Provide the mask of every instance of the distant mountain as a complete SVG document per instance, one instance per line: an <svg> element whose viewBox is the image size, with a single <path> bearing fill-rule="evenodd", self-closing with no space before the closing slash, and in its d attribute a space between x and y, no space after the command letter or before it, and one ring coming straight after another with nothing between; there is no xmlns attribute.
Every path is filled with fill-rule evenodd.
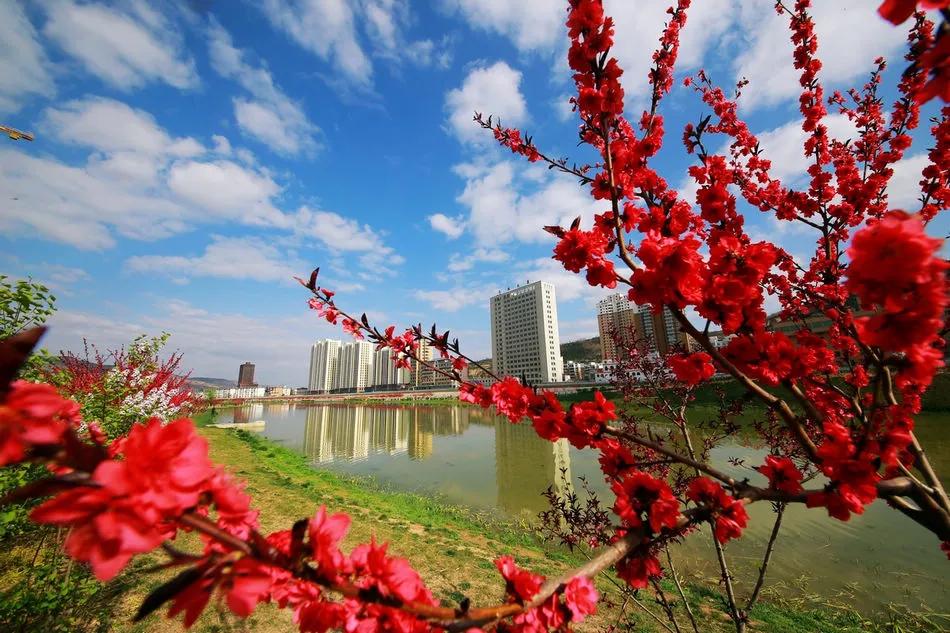
<svg viewBox="0 0 950 633"><path fill-rule="evenodd" d="M188 384L193 391L204 391L208 389L219 389L237 387L236 381L225 379L209 377L197 377L193 376L188 378Z"/></svg>
<svg viewBox="0 0 950 633"><path fill-rule="evenodd" d="M601 360L600 339L598 335L594 337L570 342L562 343L560 347L562 356L564 361L597 361Z"/></svg>

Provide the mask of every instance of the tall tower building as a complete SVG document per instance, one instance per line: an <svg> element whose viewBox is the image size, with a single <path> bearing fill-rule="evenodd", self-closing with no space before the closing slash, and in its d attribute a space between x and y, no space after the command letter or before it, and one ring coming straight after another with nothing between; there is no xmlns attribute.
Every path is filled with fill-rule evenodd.
<svg viewBox="0 0 950 633"><path fill-rule="evenodd" d="M432 361L433 357L433 350L430 346L428 340L422 339L417 342L418 346L416 353L418 360L414 359L411 361L412 365L411 376L413 386L419 386L423 383L424 375L427 369L419 360L426 362Z"/></svg>
<svg viewBox="0 0 950 633"><path fill-rule="evenodd" d="M337 365L341 341L326 339L314 344L311 349L310 368L308 387L311 392L325 393L334 388L334 382L337 371Z"/></svg>
<svg viewBox="0 0 950 633"><path fill-rule="evenodd" d="M334 390L362 392L371 384L373 373L373 345L365 341L354 341L341 344L339 348L336 381L334 385Z"/></svg>
<svg viewBox="0 0 950 633"><path fill-rule="evenodd" d="M375 388L383 388L388 387L393 388L410 383L412 379L410 370L403 368L397 368L393 362L394 354L392 348L383 348L374 352L373 365L373 373L372 386Z"/></svg>
<svg viewBox="0 0 950 633"><path fill-rule="evenodd" d="M624 293L616 293L602 299L598 303L598 325L602 360L616 360L618 337L620 342L631 345L644 336L642 319L636 304L628 300Z"/></svg>
<svg viewBox="0 0 950 633"><path fill-rule="evenodd" d="M241 364L239 370L238 383L238 387L245 387L256 386L254 380L255 364L246 361L245 363Z"/></svg>
<svg viewBox="0 0 950 633"><path fill-rule="evenodd" d="M640 306L639 310L642 321L644 336L652 350L664 355L677 348L687 351L693 350L692 341L681 329L669 307L664 307L662 312L654 313L650 305Z"/></svg>
<svg viewBox="0 0 950 633"><path fill-rule="evenodd" d="M540 281L505 291L490 299L491 316L492 360L496 373L501 376L510 375L525 379L532 384L562 381L563 363L560 353L560 348L555 291L553 284Z"/></svg>

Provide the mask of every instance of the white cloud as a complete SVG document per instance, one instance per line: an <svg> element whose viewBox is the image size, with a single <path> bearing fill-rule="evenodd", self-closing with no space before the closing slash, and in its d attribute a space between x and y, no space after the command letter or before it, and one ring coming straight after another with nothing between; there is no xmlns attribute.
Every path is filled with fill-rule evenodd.
<svg viewBox="0 0 950 633"><path fill-rule="evenodd" d="M287 281L307 268L307 264L292 254L261 238L249 237L226 237L214 236L202 255L190 257L186 256L135 256L124 261L126 269L139 273L155 273L187 278L194 277L214 277L236 279L249 279L257 281Z"/></svg>
<svg viewBox="0 0 950 633"><path fill-rule="evenodd" d="M607 0L606 12L614 18L616 34L614 47L611 52L617 59L624 71L622 80L629 109L634 102L641 107L648 102L650 87L648 83L648 74L653 62L652 54L657 49L664 25L670 16L665 12L672 2L668 0L641 0L635 3L624 0ZM734 24L738 3L731 0L704 0L693 3L687 11L687 23L681 33L680 47L676 67L679 73L702 66L708 50L719 43ZM774 14L773 1L764 11ZM559 35L566 43L566 31L562 30ZM566 45L563 50L566 57Z"/></svg>
<svg viewBox="0 0 950 633"><path fill-rule="evenodd" d="M890 24L876 14L876 5L862 0L838 0L834 2L814 2L811 10L815 23L819 43L817 56L823 64L819 77L826 85L848 82L869 72L876 57L892 55L906 43L906 31ZM735 60L736 78L749 78L750 84L743 90L742 107L749 108L771 105L797 97L801 91L798 81L798 72L793 68L788 15L775 14L773 0L757 0L741 4L741 13L736 34L746 40L741 43L743 51Z"/></svg>
<svg viewBox="0 0 950 633"><path fill-rule="evenodd" d="M40 117L43 135L88 151L84 160L73 164L50 157L39 157L18 148L0 147L0 188L9 194L0 203L0 231L8 234L38 236L84 249L105 249L115 244L114 232L133 239L157 240L186 230L196 223L233 222L289 229L291 218L274 205L281 188L267 173L223 159L205 161L198 159L205 150L194 138L173 138L147 113L113 100L94 98L66 103L62 108L49 109Z"/></svg>
<svg viewBox="0 0 950 633"><path fill-rule="evenodd" d="M151 156L165 154L180 156L193 156L201 153L205 150L196 140L189 137L173 139L155 121L149 113L133 108L122 102L98 97L70 101L58 108L46 110L41 123L41 130L63 142L95 149L104 152L131 152Z"/></svg>
<svg viewBox="0 0 950 633"><path fill-rule="evenodd" d="M441 213L437 213L427 217L431 227L435 230L444 234L451 239L455 239L461 236L465 228L464 218L460 216L452 217L447 216Z"/></svg>
<svg viewBox="0 0 950 633"><path fill-rule="evenodd" d="M897 208L912 211L918 211L921 205L920 201L921 191L920 182L922 178L922 170L931 163L926 153L922 152L915 155L907 156L893 166L894 173L887 188L889 208Z"/></svg>
<svg viewBox="0 0 950 633"><path fill-rule="evenodd" d="M450 65L452 56L449 46L450 40L446 36L438 42L431 39L408 40L405 33L411 23L409 0L364 0L361 7L363 17L361 21L365 26L367 39L373 44L375 55L396 63L407 61L415 65L424 67L431 66L444 69Z"/></svg>
<svg viewBox="0 0 950 633"><path fill-rule="evenodd" d="M590 286L583 274L576 274L564 269L560 263L551 258L540 258L520 263L512 276L512 281L516 283L544 281L554 284L556 291L556 297L559 303L577 301L583 301L586 306L593 307L600 298L619 291Z"/></svg>
<svg viewBox="0 0 950 633"><path fill-rule="evenodd" d="M551 48L557 40L565 35L563 24L566 19L566 4L560 0L522 0L515 2L508 0L443 0L444 6L461 14L467 22L475 28L507 36L521 51Z"/></svg>
<svg viewBox="0 0 950 633"><path fill-rule="evenodd" d="M500 118L503 124L509 127L519 126L527 120L527 106L520 89L522 74L503 61L499 61L490 66L477 66L470 70L461 87L451 90L446 96L446 110L448 114L448 127L461 142L480 144L495 143L491 136L472 121L475 112L481 112L486 118L490 115Z"/></svg>
<svg viewBox="0 0 950 633"><path fill-rule="evenodd" d="M118 88L127 90L140 87L151 82L164 82L178 88L190 88L199 84L194 63L183 50L183 43L174 26L141 1L125 5L125 12L99 4L77 4L69 0L59 0L47 6L48 20L43 30L45 35L55 42L68 54L83 64L87 71Z"/></svg>
<svg viewBox="0 0 950 633"><path fill-rule="evenodd" d="M527 166L510 161L502 161L492 164L464 164L456 167L456 172L466 180L465 189L456 199L470 210L466 223L478 243L487 246L503 244L509 241L534 242L548 241L550 237L541 227L552 224L567 225L577 216L581 216L586 226L590 226L594 211L599 208L586 189L581 187L573 180L535 166Z"/></svg>
<svg viewBox="0 0 950 633"><path fill-rule="evenodd" d="M791 121L773 129L757 134L763 153L763 157L771 161L772 165L770 172L773 178L779 179L789 185L794 184L805 175L807 169L814 160L806 158L804 151L804 144L809 135L802 130L800 118L796 118ZM857 134L855 126L844 114L830 114L824 120L830 137L842 141L856 138Z"/></svg>
<svg viewBox="0 0 950 633"><path fill-rule="evenodd" d="M569 100L572 95L566 94L560 95L552 101L552 106L559 120L563 122L568 121L574 114L573 104Z"/></svg>
<svg viewBox="0 0 950 633"><path fill-rule="evenodd" d="M508 37L519 51L556 55L557 77L566 81L571 76L565 60L567 50L566 3L561 0L523 0L516 2L505 0L444 0L444 6L458 13L473 27ZM663 27L669 16L666 11L671 4L669 0L606 0L605 12L614 18L617 35L612 53L625 71L622 81L627 92L628 101L646 101L648 73ZM687 12L687 25L682 33L678 69L698 68L707 49L719 41L732 24L737 3L726 0L705 0L694 3Z"/></svg>
<svg viewBox="0 0 950 633"><path fill-rule="evenodd" d="M42 342L45 348L55 351L66 349L82 353L84 338L104 350L126 344L139 334L157 334L165 330L172 333L166 352L180 350L184 352L182 369L192 369L192 375L235 379L239 364L249 359L257 365L257 378L263 384L304 385L306 381L310 345L317 339L342 336L339 329L327 324L303 306L300 313L292 316L269 316L256 318L237 313L208 311L176 299L158 298L146 314L124 313L122 309L108 315L65 309L59 311L49 320L50 330Z"/></svg>
<svg viewBox="0 0 950 633"><path fill-rule="evenodd" d="M292 155L312 152L318 148L317 136L320 128L310 122L301 105L291 99L276 85L267 67L254 65L245 59L245 53L235 47L229 34L218 23L213 23L209 29L209 46L212 65L219 74L235 80L251 94L255 99L235 98L233 102L236 121L242 130L279 153Z"/></svg>
<svg viewBox="0 0 950 633"><path fill-rule="evenodd" d="M273 198L280 192L280 188L268 175L251 170L230 161L220 160L213 162L186 161L173 163L168 176L168 188L183 201L207 211L221 218L233 218L252 225L287 227L288 219L273 205Z"/></svg>
<svg viewBox="0 0 950 633"><path fill-rule="evenodd" d="M31 96L50 97L55 93L55 86L49 70L49 62L39 42L36 31L26 15L23 6L16 1L4 6L4 15L0 23L0 113L5 114L19 111Z"/></svg>
<svg viewBox="0 0 950 633"><path fill-rule="evenodd" d="M286 33L300 46L332 64L349 80L362 87L368 87L372 81L372 64L358 41L354 16L354 4L345 0L264 0L260 5L265 16L275 28Z"/></svg>
<svg viewBox="0 0 950 633"><path fill-rule="evenodd" d="M76 287L84 282L88 281L92 278L83 268L45 262L28 264L28 275L45 285L53 291L54 296L58 298L75 296Z"/></svg>
<svg viewBox="0 0 950 633"><path fill-rule="evenodd" d="M494 286L482 285L472 285L464 286L458 285L450 289L430 290L414 290L413 297L430 304L433 308L446 312L456 312L469 306L479 306L487 309L490 297L498 292L498 288Z"/></svg>
<svg viewBox="0 0 950 633"><path fill-rule="evenodd" d="M451 66L453 59L453 54L451 48L451 37L445 36L437 42L430 39L418 40L405 44L401 49L402 55L410 62L417 66L424 67L432 67L444 70Z"/></svg>
<svg viewBox="0 0 950 633"><path fill-rule="evenodd" d="M319 210L303 207L294 214L293 225L298 236L316 239L333 253L361 253L358 257L358 262L366 271L361 275L366 279L371 279L380 274L393 274L393 266L400 266L406 259L385 243L382 235L367 224L361 224L355 220L331 211Z"/></svg>
<svg viewBox="0 0 950 633"><path fill-rule="evenodd" d="M228 139L221 135L212 135L212 140L214 144L213 151L217 154L224 156L230 155L232 151L231 145Z"/></svg>
<svg viewBox="0 0 950 633"><path fill-rule="evenodd" d="M501 263L509 260L510 256L506 252L499 249L495 249L479 247L467 254L455 253L451 255L447 268L450 272L462 272L472 269L476 263L484 262L489 263Z"/></svg>
<svg viewBox="0 0 950 633"><path fill-rule="evenodd" d="M158 239L185 230L185 209L167 197L155 196L147 184L118 180L108 166L91 159L85 166L75 167L50 158L38 158L24 151L2 148L0 152L0 187L5 193L0 205L0 233L39 237L85 249L100 250L114 245L113 229L124 236L140 239Z"/></svg>

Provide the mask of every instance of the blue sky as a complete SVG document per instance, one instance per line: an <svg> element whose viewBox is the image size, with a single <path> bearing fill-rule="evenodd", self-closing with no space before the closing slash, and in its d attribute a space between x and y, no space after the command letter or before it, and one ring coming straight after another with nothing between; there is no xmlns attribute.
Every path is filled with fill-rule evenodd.
<svg viewBox="0 0 950 633"><path fill-rule="evenodd" d="M30 275L51 285L60 300L47 347L79 349L83 337L107 349L140 334L167 330L196 375L235 378L240 361L256 361L261 383L304 384L310 341L339 334L306 311L306 294L289 279L320 264L325 285L337 289L340 306L366 312L381 323L435 322L455 332L474 356L489 355L488 297L496 291L526 280L548 279L557 287L562 342L596 334L595 303L602 294L549 259L553 241L540 227L600 211L574 182L505 154L470 121L473 110L500 115L505 123L525 128L547 152L585 162L591 157L575 144L577 124L566 101L570 90L563 20L566 3L559 0L312 0L244 2L111 3L62 1L12 3L0 28L0 121L36 133L34 143L0 141L0 271L19 277ZM805 171L795 107L797 94L785 24L767 0L702 0L692 9L684 35L678 79L703 66L722 85L749 78L741 109L782 176L794 183ZM903 31L881 21L868 0L815 3L826 87L839 88L862 82L878 54L893 60L886 85L902 70ZM606 3L619 28L615 52L622 64L630 114L642 107L648 66L667 2L615 0ZM679 141L683 124L705 113L693 92L677 87L665 105L668 138L658 162L669 182L688 193L687 158ZM913 208L914 186L925 163L926 142L922 139L899 166L890 193L892 206ZM796 255L806 256L812 235L751 212L748 221L754 237L773 237ZM837 115L828 121L833 133L850 136L847 122ZM936 235L948 233L943 218L931 228Z"/></svg>

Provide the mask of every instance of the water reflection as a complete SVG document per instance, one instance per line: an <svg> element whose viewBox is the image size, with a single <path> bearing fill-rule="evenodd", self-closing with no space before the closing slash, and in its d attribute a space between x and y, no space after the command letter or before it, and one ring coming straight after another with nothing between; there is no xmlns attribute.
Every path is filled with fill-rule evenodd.
<svg viewBox="0 0 950 633"><path fill-rule="evenodd" d="M234 408L231 421L235 424L242 424L257 421L263 418L264 410L264 404L256 403Z"/></svg>
<svg viewBox="0 0 950 633"><path fill-rule="evenodd" d="M513 518L532 518L549 506L542 493L550 487L559 495L569 494L579 477L585 477L606 506L614 500L599 471L596 454L589 450L577 451L563 441L553 444L539 439L528 424L516 425L483 410L469 407L309 406L255 404L221 412L219 422L266 421L265 436L305 453L315 464L348 474L367 475L395 488L436 494L453 503L497 511ZM780 553L770 564L770 586L779 582L794 591L833 594L846 590L849 602L859 608L879 608L889 600L912 605L922 602L944 612L950 603L950 567L940 556L935 537L878 501L847 523L828 519L826 513L797 506L788 508L777 547ZM751 519L742 542L727 549L739 586L753 577L773 521L770 504L755 504L749 508ZM709 454L714 465L736 477L750 477L759 484L758 474L729 461L735 457L750 465L762 463L764 448L724 442ZM717 574L707 535L697 535L675 550L683 573L712 578ZM934 463L950 468L950 446L946 416L931 415L918 418L918 430Z"/></svg>
<svg viewBox="0 0 950 633"><path fill-rule="evenodd" d="M498 491L498 506L511 516L526 512L536 515L549 507L547 500L541 493L551 488L557 495L562 497L572 489L570 470L570 455L568 442L564 439L551 443L538 437L531 426L526 424L514 425L505 420L495 419L495 462Z"/></svg>
<svg viewBox="0 0 950 633"><path fill-rule="evenodd" d="M450 407L436 412L427 410L387 407L311 406L306 409L303 448L305 453L319 463L339 461L361 461L378 454L393 455L405 453L413 460L425 460L433 454L433 437L462 435L469 426L468 411Z"/></svg>

